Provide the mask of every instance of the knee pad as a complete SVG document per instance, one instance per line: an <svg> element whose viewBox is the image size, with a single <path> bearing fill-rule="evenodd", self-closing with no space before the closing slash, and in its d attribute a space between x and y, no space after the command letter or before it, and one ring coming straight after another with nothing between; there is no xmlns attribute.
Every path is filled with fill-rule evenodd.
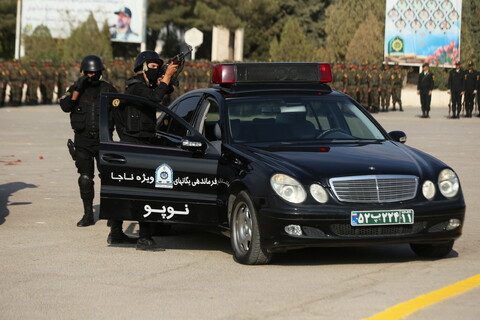
<svg viewBox="0 0 480 320"><path fill-rule="evenodd" d="M94 182L93 178L87 175L80 175L78 182L82 199L93 199L94 195Z"/></svg>

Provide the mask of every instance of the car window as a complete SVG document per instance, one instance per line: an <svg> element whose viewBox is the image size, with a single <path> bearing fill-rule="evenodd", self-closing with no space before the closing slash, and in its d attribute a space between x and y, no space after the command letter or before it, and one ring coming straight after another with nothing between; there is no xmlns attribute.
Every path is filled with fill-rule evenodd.
<svg viewBox="0 0 480 320"><path fill-rule="evenodd" d="M346 98L309 95L286 95L272 97L232 98L227 100L228 117L230 124L230 134L235 142L287 142L307 140L381 140L386 139L380 131L359 108Z"/></svg>
<svg viewBox="0 0 480 320"><path fill-rule="evenodd" d="M171 108L176 114L183 118L186 122L192 123L198 103L200 99L200 96L192 96L182 100L176 104ZM183 136L186 134L182 127L178 125L175 121L171 121L171 117L168 115L162 113L158 115L157 128L156 127L157 132L167 132L178 135Z"/></svg>
<svg viewBox="0 0 480 320"><path fill-rule="evenodd" d="M220 117L219 109L218 105L215 101L211 100L207 100L207 105L205 109L205 115L202 120L200 124L200 128L202 128L201 133L208 139L206 140L212 141L219 140L218 136L215 133L215 126L219 123Z"/></svg>

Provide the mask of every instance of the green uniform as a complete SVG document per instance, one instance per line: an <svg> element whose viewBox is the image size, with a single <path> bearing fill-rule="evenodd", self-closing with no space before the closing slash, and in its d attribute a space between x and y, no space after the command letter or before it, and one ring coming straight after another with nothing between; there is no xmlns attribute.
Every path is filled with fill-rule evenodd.
<svg viewBox="0 0 480 320"><path fill-rule="evenodd" d="M0 65L0 107L3 107L5 104L6 88L9 78L9 72L8 70L2 62Z"/></svg>
<svg viewBox="0 0 480 320"><path fill-rule="evenodd" d="M400 111L403 111L402 105L401 94L402 89L403 85L403 75L402 70L398 69L392 71L391 76L392 100L393 110L395 111L396 104L398 103Z"/></svg>
<svg viewBox="0 0 480 320"><path fill-rule="evenodd" d="M389 93L390 85L389 87L390 81L390 72L388 68L387 68L383 70L382 70L380 74L382 79L381 84L381 89L380 96L382 111L388 111L390 100L390 91Z"/></svg>
<svg viewBox="0 0 480 320"><path fill-rule="evenodd" d="M357 73L355 69L356 68L352 68L346 73L346 77L344 74L345 79L345 83L347 91L347 95L348 95L353 99L357 100L357 77Z"/></svg>
<svg viewBox="0 0 480 320"><path fill-rule="evenodd" d="M80 64L74 63L69 67L68 71L67 82L69 87L75 83L80 76ZM67 87L65 90L66 93L67 89Z"/></svg>
<svg viewBox="0 0 480 320"><path fill-rule="evenodd" d="M344 74L343 70L339 67L337 67L333 72L333 89L334 89L340 92L343 92L345 88L344 85Z"/></svg>
<svg viewBox="0 0 480 320"><path fill-rule="evenodd" d="M369 109L368 94L370 86L369 83L369 73L368 69L357 73L357 84L359 100L358 100L365 108Z"/></svg>
<svg viewBox="0 0 480 320"><path fill-rule="evenodd" d="M369 80L370 85L371 107L371 111L374 112L379 112L380 108L380 95L382 83L382 76L380 72L376 69L372 69L374 70L369 74L370 82Z"/></svg>
<svg viewBox="0 0 480 320"><path fill-rule="evenodd" d="M120 93L125 93L125 82L127 78L126 75L126 67L124 63L122 62L116 62L111 68L111 79L108 80L114 85L114 86L118 91Z"/></svg>
<svg viewBox="0 0 480 320"><path fill-rule="evenodd" d="M65 93L67 89L70 85L68 77L69 76L69 72L68 71L62 63L58 71L57 84L57 90L58 94L57 97L58 99Z"/></svg>
<svg viewBox="0 0 480 320"><path fill-rule="evenodd" d="M10 104L13 106L18 106L22 103L23 88L25 80L27 73L23 68L19 62L14 62L10 70L9 78L10 88Z"/></svg>
<svg viewBox="0 0 480 320"><path fill-rule="evenodd" d="M26 100L26 104L30 105L34 105L38 104L38 91L40 84L42 73L35 64L31 64L31 65L27 72L27 77L26 81L27 87Z"/></svg>
<svg viewBox="0 0 480 320"><path fill-rule="evenodd" d="M45 104L51 104L53 101L53 96L55 84L57 81L56 72L52 65L49 63L45 63L42 67L42 76L43 74L42 81L42 103Z"/></svg>

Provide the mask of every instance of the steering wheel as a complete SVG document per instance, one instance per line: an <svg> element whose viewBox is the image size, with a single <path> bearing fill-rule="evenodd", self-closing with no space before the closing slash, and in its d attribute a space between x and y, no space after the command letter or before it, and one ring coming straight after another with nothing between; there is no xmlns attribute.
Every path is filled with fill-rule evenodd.
<svg viewBox="0 0 480 320"><path fill-rule="evenodd" d="M337 132L341 132L349 135L346 131L340 128L333 128L324 131L318 135L317 136L316 138L319 139L324 137L332 133Z"/></svg>

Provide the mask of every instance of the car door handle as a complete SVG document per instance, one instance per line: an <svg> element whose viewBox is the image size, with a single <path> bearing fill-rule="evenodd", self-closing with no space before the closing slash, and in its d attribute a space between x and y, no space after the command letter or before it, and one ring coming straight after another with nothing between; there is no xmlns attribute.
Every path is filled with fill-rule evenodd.
<svg viewBox="0 0 480 320"><path fill-rule="evenodd" d="M113 154L106 154L102 156L102 160L107 161L105 162L122 163L126 163L127 161L124 156Z"/></svg>

